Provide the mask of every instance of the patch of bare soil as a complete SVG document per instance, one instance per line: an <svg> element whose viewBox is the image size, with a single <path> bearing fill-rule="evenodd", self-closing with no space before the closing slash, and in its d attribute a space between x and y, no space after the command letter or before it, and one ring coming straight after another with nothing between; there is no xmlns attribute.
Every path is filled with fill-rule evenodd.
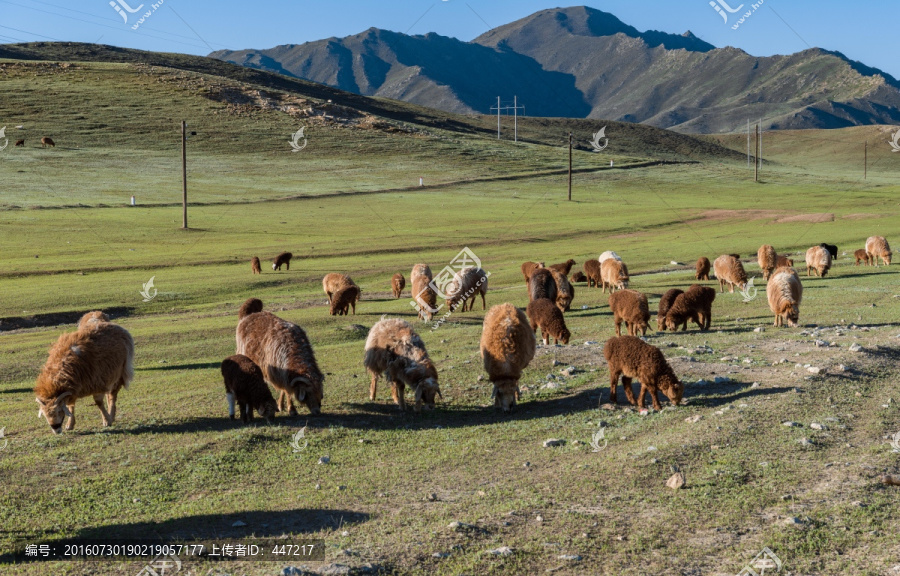
<svg viewBox="0 0 900 576"><path fill-rule="evenodd" d="M805 214L786 217L777 219L776 223L804 222L819 223L829 222L833 222L835 218L834 213L819 213L817 214Z"/></svg>
<svg viewBox="0 0 900 576"><path fill-rule="evenodd" d="M842 218L852 220L873 219L882 218L886 216L886 214L862 213L856 213L843 216Z"/></svg>
<svg viewBox="0 0 900 576"><path fill-rule="evenodd" d="M699 215L699 219L728 220L736 219L763 220L773 220L783 215L784 211L766 210L736 210L716 209L703 212Z"/></svg>

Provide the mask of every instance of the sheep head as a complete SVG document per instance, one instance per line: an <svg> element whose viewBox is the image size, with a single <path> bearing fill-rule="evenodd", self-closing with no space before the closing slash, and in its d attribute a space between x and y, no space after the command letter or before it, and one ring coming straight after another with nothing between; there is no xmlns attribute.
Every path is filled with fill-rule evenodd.
<svg viewBox="0 0 900 576"><path fill-rule="evenodd" d="M892 255L892 250L891 252L890 250L886 252L884 259L887 265L891 265Z"/></svg>
<svg viewBox="0 0 900 576"><path fill-rule="evenodd" d="M794 302L785 302L780 313L780 314L787 322L789 327L798 327L799 311L799 306Z"/></svg>
<svg viewBox="0 0 900 576"><path fill-rule="evenodd" d="M321 410L321 405L323 397L322 385L316 386L306 377L296 377L291 381L290 386L296 399L306 405L312 415L318 415Z"/></svg>
<svg viewBox="0 0 900 576"><path fill-rule="evenodd" d="M566 328L565 329L564 327L559 336L559 340L562 344L567 345L568 345L571 335L570 331Z"/></svg>
<svg viewBox="0 0 900 576"><path fill-rule="evenodd" d="M501 380L495 381L492 396L496 408L500 408L505 412L510 412L517 402L519 393L518 380Z"/></svg>
<svg viewBox="0 0 900 576"><path fill-rule="evenodd" d="M260 417L264 418L268 423L272 423L274 417L277 410L277 405L274 399L266 399L262 405L257 407L257 411Z"/></svg>
<svg viewBox="0 0 900 576"><path fill-rule="evenodd" d="M669 398L673 405L678 406L682 399L684 391L684 385L677 378L674 374L667 374L660 377L659 386L663 393Z"/></svg>
<svg viewBox="0 0 900 576"><path fill-rule="evenodd" d="M38 418L44 417L48 422L54 434L60 434L66 417L73 418L72 413L66 403L67 397L71 396L73 392L66 392L52 399L47 399L35 398L39 405Z"/></svg>

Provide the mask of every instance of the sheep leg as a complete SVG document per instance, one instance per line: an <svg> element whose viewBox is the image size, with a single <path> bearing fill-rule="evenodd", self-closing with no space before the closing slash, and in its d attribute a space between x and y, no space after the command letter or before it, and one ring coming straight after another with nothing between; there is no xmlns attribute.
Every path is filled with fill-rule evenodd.
<svg viewBox="0 0 900 576"><path fill-rule="evenodd" d="M483 311L486 310L486 294L485 292L481 292L481 296L483 305ZM473 305L474 303L474 297L473 299Z"/></svg>
<svg viewBox="0 0 900 576"><path fill-rule="evenodd" d="M355 315L355 302L354 300L351 304L353 315Z"/></svg>
<svg viewBox="0 0 900 576"><path fill-rule="evenodd" d="M621 371L613 368L612 366L609 367L610 373L610 397L609 402L614 405L617 403L617 389L619 376L621 375Z"/></svg>
<svg viewBox="0 0 900 576"><path fill-rule="evenodd" d="M640 396L640 404L643 408L643 399L645 390L648 392L652 402L653 408L658 411L662 409L658 399L658 388L655 386L649 386L642 384Z"/></svg>
<svg viewBox="0 0 900 576"><path fill-rule="evenodd" d="M370 395L370 401L374 401L376 397L377 386L378 374L371 374Z"/></svg>
<svg viewBox="0 0 900 576"><path fill-rule="evenodd" d="M397 381L396 380L392 382L392 395L393 399L398 406L401 411L406 411L405 393L405 386L403 382Z"/></svg>
<svg viewBox="0 0 900 576"><path fill-rule="evenodd" d="M643 402L638 403L635 399L633 387L632 383L633 379L629 377L623 375L622 379L623 389L626 395L628 402L633 405L638 405L642 407ZM643 384L641 390L641 400L643 396Z"/></svg>
<svg viewBox="0 0 900 576"><path fill-rule="evenodd" d="M93 397L96 404L101 412L102 417L103 421L103 425L107 427L111 425L112 423L111 417L103 403L104 398L104 394L100 393L101 394L94 394Z"/></svg>
<svg viewBox="0 0 900 576"><path fill-rule="evenodd" d="M239 400L239 405L240 417L241 421L245 424L249 423L250 418L248 413L249 407L245 402Z"/></svg>
<svg viewBox="0 0 900 576"><path fill-rule="evenodd" d="M118 389L115 389L107 394L107 402L109 419L111 425L115 420L116 412L116 404Z"/></svg>
<svg viewBox="0 0 900 576"><path fill-rule="evenodd" d="M622 319L615 315L614 319L616 336L618 337L621 336L621 325Z"/></svg>
<svg viewBox="0 0 900 576"><path fill-rule="evenodd" d="M68 420L65 429L70 431L70 430L74 429L75 423L75 417L74 412L75 406L74 402L66 405L69 411Z"/></svg>

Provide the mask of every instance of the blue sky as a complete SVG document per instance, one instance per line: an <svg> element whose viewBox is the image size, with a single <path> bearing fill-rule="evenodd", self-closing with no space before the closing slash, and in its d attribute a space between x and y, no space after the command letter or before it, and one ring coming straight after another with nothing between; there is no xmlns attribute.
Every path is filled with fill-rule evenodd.
<svg viewBox="0 0 900 576"><path fill-rule="evenodd" d="M0 0L0 42L51 40L93 42L151 50L207 55L212 49L262 48L353 34L375 27L413 34L432 32L468 41L489 29L558 4L545 0L271 0L267 2L240 0L165 0L136 31L130 28L141 14L153 8L151 0L121 0L133 9L144 3L144 8L130 17L127 26L108 0ZM900 78L900 36L896 24L900 9L899 0L871 0L864 3L848 0L764 0L759 9L736 30L732 30L706 0L654 1L624 0L584 1L564 5L583 4L609 12L640 30L654 29L678 34L688 30L716 46L732 45L759 56L793 53L811 46L835 50ZM744 10L729 16L731 25L753 2L744 0ZM721 0L736 9L742 2L736 0Z"/></svg>

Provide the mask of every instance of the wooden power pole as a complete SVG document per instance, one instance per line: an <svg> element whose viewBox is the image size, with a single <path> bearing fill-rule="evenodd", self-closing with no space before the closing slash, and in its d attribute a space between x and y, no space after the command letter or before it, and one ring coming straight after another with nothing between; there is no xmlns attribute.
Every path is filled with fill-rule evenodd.
<svg viewBox="0 0 900 576"><path fill-rule="evenodd" d="M188 229L187 200L187 181L186 158L186 122L182 121L181 125L182 147L182 165L183 187L183 229Z"/></svg>
<svg viewBox="0 0 900 576"><path fill-rule="evenodd" d="M760 133L759 123L756 126L756 143L755 166L755 182L759 181L759 163Z"/></svg>
<svg viewBox="0 0 900 576"><path fill-rule="evenodd" d="M867 145L868 143L866 139L865 143L864 154L864 180L868 179L867 178Z"/></svg>
<svg viewBox="0 0 900 576"><path fill-rule="evenodd" d="M572 159L573 137L571 131L568 136L569 159L568 164L568 201L572 201Z"/></svg>

